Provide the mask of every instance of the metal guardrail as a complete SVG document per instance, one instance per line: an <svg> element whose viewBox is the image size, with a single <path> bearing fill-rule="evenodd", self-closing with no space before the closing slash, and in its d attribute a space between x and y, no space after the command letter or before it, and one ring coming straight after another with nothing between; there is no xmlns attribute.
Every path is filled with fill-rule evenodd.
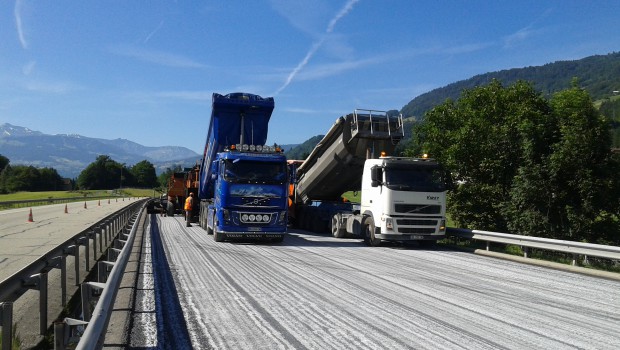
<svg viewBox="0 0 620 350"><path fill-rule="evenodd" d="M447 235L452 236L483 241L487 242L486 250L489 250L489 243L493 242L507 244L517 245L528 248L533 248L573 254L572 266L576 264L576 257L579 255L604 258L615 260L620 260L620 247L570 241L550 239L531 236L527 236L495 232L457 228L447 228ZM524 257L528 257L528 250L524 248Z"/></svg>
<svg viewBox="0 0 620 350"><path fill-rule="evenodd" d="M84 321L67 318L62 322L55 325L55 341L56 349L64 349L69 332L67 327L85 325L86 328L77 345L76 349L98 349L102 348L103 342L103 336L106 330L111 314L113 308L113 304L117 294L125 268L129 259L135 238L137 229L141 221L142 215L146 210L146 203L145 203L133 223L129 234L121 240L117 241L123 246L121 250L115 249L118 254L116 257L111 257L106 261L100 261L99 271L107 271L107 267L112 267L109 275L105 276L101 272L99 276L99 282L87 282L82 284L82 310ZM90 297L93 289L97 289L102 291L93 311L90 310ZM106 279L105 283L102 282Z"/></svg>
<svg viewBox="0 0 620 350"><path fill-rule="evenodd" d="M144 205L145 200L141 200L108 216L49 251L30 264L6 279L0 282L0 325L2 329L2 350L12 349L12 304L29 290L39 290L39 335L45 335L49 326L47 316L48 312L48 272L55 268L60 269L60 288L62 292L62 307L66 306L67 275L66 270L66 258L70 255L74 256L76 286L80 284L80 246L84 246L85 268L89 272L91 268L91 258L95 261L124 229L131 218L137 211L140 205Z"/></svg>

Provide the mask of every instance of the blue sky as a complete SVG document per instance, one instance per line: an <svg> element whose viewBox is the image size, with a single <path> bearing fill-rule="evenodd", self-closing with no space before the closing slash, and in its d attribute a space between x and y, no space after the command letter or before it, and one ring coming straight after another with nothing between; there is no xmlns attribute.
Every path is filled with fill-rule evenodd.
<svg viewBox="0 0 620 350"><path fill-rule="evenodd" d="M248 92L275 98L276 106L270 124L269 143L300 143L315 135L324 134L338 117L359 108L383 110L400 109L413 98L432 89L485 72L544 64L560 60L571 60L620 50L620 1L502 1L326 0L308 1L288 0L126 1L4 0L0 3L0 124L8 123L51 134L73 134L110 139L125 138L147 146L183 146L202 154L208 126L212 93Z"/></svg>

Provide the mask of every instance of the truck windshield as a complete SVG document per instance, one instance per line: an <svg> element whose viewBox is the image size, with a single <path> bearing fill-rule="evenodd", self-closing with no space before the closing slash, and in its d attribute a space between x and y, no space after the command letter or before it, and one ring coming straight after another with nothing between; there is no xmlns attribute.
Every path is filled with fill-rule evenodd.
<svg viewBox="0 0 620 350"><path fill-rule="evenodd" d="M404 191L416 191L439 192L445 191L445 182L441 168L431 167L402 167L394 168L390 167L385 169L385 185L390 189Z"/></svg>
<svg viewBox="0 0 620 350"><path fill-rule="evenodd" d="M225 160L224 165L224 177L227 181L235 183L252 183L275 184L284 184L287 178L286 165L287 164L283 163L252 161L237 160Z"/></svg>

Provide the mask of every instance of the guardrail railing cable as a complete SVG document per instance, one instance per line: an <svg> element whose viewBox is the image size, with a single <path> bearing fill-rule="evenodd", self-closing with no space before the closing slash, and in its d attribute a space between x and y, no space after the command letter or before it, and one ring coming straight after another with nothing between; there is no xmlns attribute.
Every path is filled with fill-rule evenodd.
<svg viewBox="0 0 620 350"><path fill-rule="evenodd" d="M488 242L485 250L490 250L489 243L492 242L507 244L518 245L523 247L540 249L573 254L572 265L576 265L576 259L579 255L603 258L615 260L620 260L620 247L595 244L544 238L486 231L457 228L447 228L447 235ZM524 257L528 258L528 250L524 248Z"/></svg>

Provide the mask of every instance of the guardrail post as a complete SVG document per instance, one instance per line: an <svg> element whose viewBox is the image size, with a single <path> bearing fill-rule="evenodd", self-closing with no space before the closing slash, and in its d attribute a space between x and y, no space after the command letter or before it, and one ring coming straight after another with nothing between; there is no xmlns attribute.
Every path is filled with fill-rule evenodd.
<svg viewBox="0 0 620 350"><path fill-rule="evenodd" d="M104 283L90 282L84 282L81 286L81 291L82 309L83 317L84 321L90 321L92 315L91 304L91 299L93 295L94 290L100 290L104 289L105 285Z"/></svg>
<svg viewBox="0 0 620 350"><path fill-rule="evenodd" d="M120 249L114 248L116 247L111 247L108 251L108 261L113 262L115 262L120 254L122 250L122 248Z"/></svg>
<svg viewBox="0 0 620 350"><path fill-rule="evenodd" d="M93 229L88 232L87 235L91 236L93 240L93 260L96 261L97 251L97 235L95 230Z"/></svg>
<svg viewBox="0 0 620 350"><path fill-rule="evenodd" d="M111 268L115 265L114 262L106 261L99 261L98 264L98 282L104 283L106 282L110 272Z"/></svg>
<svg viewBox="0 0 620 350"><path fill-rule="evenodd" d="M67 288L66 283L67 278L66 277L66 255L61 255L51 259L52 263L49 266L53 268L57 268L60 269L61 275L60 283L61 285L61 297L62 301L61 302L63 307L66 306L66 292Z"/></svg>
<svg viewBox="0 0 620 350"><path fill-rule="evenodd" d="M47 320L48 286L48 277L47 272L42 272L31 276L26 280L23 281L22 286L26 288L35 290L39 290L39 307L40 335L45 335L47 328Z"/></svg>
<svg viewBox="0 0 620 350"><path fill-rule="evenodd" d="M488 240L486 243L486 250L489 251L490 249L490 243Z"/></svg>
<svg viewBox="0 0 620 350"><path fill-rule="evenodd" d="M528 256L528 247L522 247L523 249L523 254L524 258L527 258Z"/></svg>
<svg viewBox="0 0 620 350"><path fill-rule="evenodd" d="M99 231L99 252L102 252L104 249L104 241L103 236L104 232L101 228L101 226L97 226L94 230L96 236L97 230Z"/></svg>
<svg viewBox="0 0 620 350"><path fill-rule="evenodd" d="M2 302L0 305L0 325L2 328L2 350L12 350L12 328L13 326L12 321L13 311L12 302Z"/></svg>
<svg viewBox="0 0 620 350"><path fill-rule="evenodd" d="M76 338L72 340L76 343L71 343L71 328L74 327L84 326L88 324L88 322L69 318L66 318L61 321L54 322L54 350L62 350L66 349L68 345L73 345L77 344Z"/></svg>
<svg viewBox="0 0 620 350"><path fill-rule="evenodd" d="M576 261L578 256L577 254L572 254L572 260L571 265L574 266L576 265Z"/></svg>

